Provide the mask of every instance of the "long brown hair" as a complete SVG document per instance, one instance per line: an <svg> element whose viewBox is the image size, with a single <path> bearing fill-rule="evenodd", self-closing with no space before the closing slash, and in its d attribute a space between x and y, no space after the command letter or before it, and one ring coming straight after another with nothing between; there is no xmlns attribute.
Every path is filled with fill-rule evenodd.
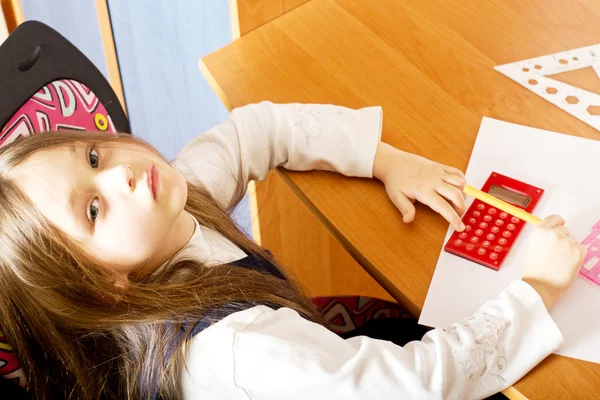
<svg viewBox="0 0 600 400"><path fill-rule="evenodd" d="M157 153L151 146L131 136L81 132L36 134L0 150L0 325L12 344L29 378L30 387L35 397L40 399L57 398L149 398L157 392L161 398L181 398L179 379L185 364L185 343L195 322L210 315L216 320L229 313L258 304L292 308L308 319L321 323L320 317L308 299L291 278L283 280L271 275L230 265L208 268L201 261L182 252L152 274L138 279L132 278L126 288L117 284L118 277L81 248L63 232L47 220L9 177L11 170L40 150L61 146L73 146L100 143L107 146L133 145ZM273 262L263 250L240 231L223 208L202 187L188 183L188 196L185 208L202 225L219 232L245 252Z"/></svg>

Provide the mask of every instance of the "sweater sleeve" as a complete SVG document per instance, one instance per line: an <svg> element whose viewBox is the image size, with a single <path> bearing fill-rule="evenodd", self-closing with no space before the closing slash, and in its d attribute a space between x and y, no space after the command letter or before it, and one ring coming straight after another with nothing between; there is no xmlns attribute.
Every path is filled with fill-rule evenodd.
<svg viewBox="0 0 600 400"><path fill-rule="evenodd" d="M363 337L356 337L345 340L323 327L302 318L294 311L286 308L275 310L261 306L229 316L193 339L188 355L191 368L184 378L186 393L205 393L203 388L212 385L214 390L228 391L234 399L330 399L334 398L355 399L378 398L429 399L480 399L502 390L513 384L562 344L562 335L546 310L539 295L526 283L518 280L505 289L498 298L485 304L472 316L454 324L446 330L436 329L429 332L419 341L413 341L402 347L389 342Z"/></svg>
<svg viewBox="0 0 600 400"><path fill-rule="evenodd" d="M173 162L173 166L182 171L188 180L204 185L223 207L232 207L246 191L247 183L252 180L263 180L271 169L282 167L293 171L328 170L355 177L372 177L372 169L377 146L381 136L382 112L381 107L372 107L355 110L331 105L277 104L263 102L242 107L233 111L225 122L199 135L186 145Z"/></svg>

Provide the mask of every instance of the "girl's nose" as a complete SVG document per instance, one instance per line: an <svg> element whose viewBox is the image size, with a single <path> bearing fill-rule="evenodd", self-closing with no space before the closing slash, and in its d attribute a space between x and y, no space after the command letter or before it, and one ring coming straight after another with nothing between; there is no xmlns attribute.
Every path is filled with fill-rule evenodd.
<svg viewBox="0 0 600 400"><path fill-rule="evenodd" d="M110 179L109 179L117 188L125 190L132 193L135 189L136 183L134 177L134 173L132 167L128 164L121 164L116 166L109 171Z"/></svg>

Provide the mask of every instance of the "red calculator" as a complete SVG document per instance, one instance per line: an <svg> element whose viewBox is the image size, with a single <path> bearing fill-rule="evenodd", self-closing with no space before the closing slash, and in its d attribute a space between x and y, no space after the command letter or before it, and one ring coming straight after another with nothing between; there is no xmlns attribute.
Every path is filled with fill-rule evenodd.
<svg viewBox="0 0 600 400"><path fill-rule="evenodd" d="M495 270L499 269L526 223L525 222L476 199L462 218L466 228L463 232L454 231L444 248L446 251ZM542 189L508 177L493 171L481 190L497 198L531 213L535 208L544 192Z"/></svg>

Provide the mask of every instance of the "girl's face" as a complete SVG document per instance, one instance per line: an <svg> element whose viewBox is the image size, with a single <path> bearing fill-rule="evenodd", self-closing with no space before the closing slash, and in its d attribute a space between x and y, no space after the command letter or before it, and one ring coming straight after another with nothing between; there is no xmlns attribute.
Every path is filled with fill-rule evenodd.
<svg viewBox="0 0 600 400"><path fill-rule="evenodd" d="M93 146L63 146L40 151L19 165L11 174L13 179L46 218L80 244L93 256L115 271L124 276L141 269L145 272L149 272L162 264L184 245L193 233L194 223L191 215L184 211L187 195L187 187L185 179L181 174L158 156L144 148L132 145L111 146L100 143Z"/></svg>

